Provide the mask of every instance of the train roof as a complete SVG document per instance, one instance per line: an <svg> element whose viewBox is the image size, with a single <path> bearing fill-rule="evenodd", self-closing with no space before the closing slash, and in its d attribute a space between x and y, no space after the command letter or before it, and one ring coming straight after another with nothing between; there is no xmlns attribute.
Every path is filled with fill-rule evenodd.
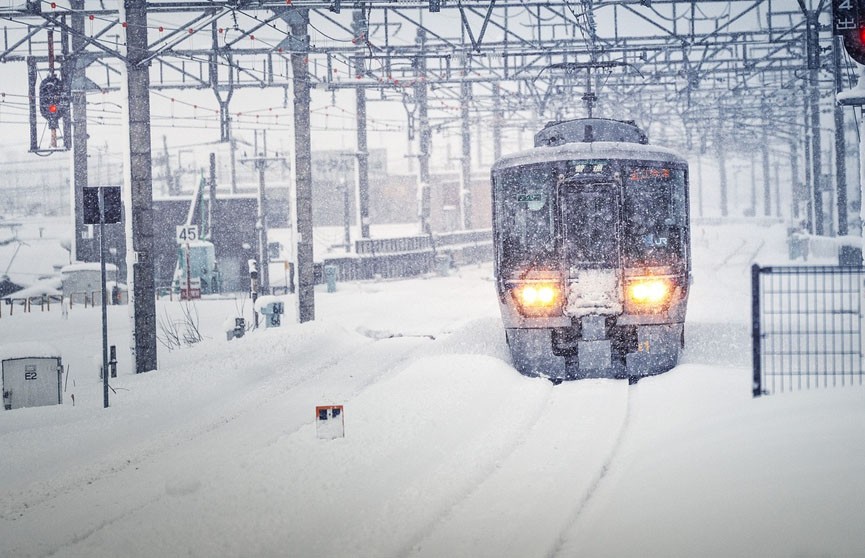
<svg viewBox="0 0 865 558"><path fill-rule="evenodd" d="M496 171L501 169L528 164L550 162L566 159L615 159L687 163L687 160L671 149L658 146L626 142L573 142L550 147L542 146L503 156L493 164L491 170Z"/></svg>

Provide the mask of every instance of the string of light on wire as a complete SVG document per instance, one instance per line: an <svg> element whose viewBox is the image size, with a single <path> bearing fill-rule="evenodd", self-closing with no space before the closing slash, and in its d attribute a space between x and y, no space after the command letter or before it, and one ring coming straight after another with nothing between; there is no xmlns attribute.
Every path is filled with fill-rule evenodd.
<svg viewBox="0 0 865 558"><path fill-rule="evenodd" d="M291 77L286 73L275 72L270 70L258 70L252 67L224 62L218 58L214 60L200 58L171 49L170 55L200 63L215 64L224 68L240 70L263 80L271 76L287 80ZM378 83L387 84L397 89L414 87L417 83L426 81L426 75L417 76L413 79L401 81L389 74L385 78L386 65L378 59L378 65L382 75L376 79ZM285 49L273 41L254 34L238 27L241 37L248 37L250 41L257 41L279 55L287 54ZM267 21L260 18L254 14L243 10L234 9L229 12L234 16L241 15L270 28L286 36L288 32ZM114 25L119 24L125 28L129 26L128 22L89 13L87 17L90 23L90 38L92 39L94 23L100 21ZM157 25L137 26L132 27L145 28L162 33L166 32L173 33L183 30L182 27L169 25L163 22ZM365 37L353 37L346 39L338 39L330 36L311 25L321 35L335 41L357 43L362 40L369 47L375 46ZM346 55L337 54L333 57L338 59L345 68L346 75L351 75L353 63ZM43 0L42 3L58 13L73 13L73 10L59 6L55 3ZM186 30L190 37L203 30L188 26ZM221 27L216 31L224 37L229 28ZM463 69L458 74L464 76L469 74L469 70ZM340 72L339 68L333 68L334 76ZM373 69L367 69L366 74L374 74ZM362 75L356 75L356 79L362 79ZM476 70L473 75L481 75ZM310 62L309 55L305 61ZM286 4L292 3L288 0Z"/></svg>
<svg viewBox="0 0 865 558"><path fill-rule="evenodd" d="M269 69L259 70L253 67L222 61L218 58L214 61L172 51L173 55L203 64L210 64L214 63L231 71L244 72L261 80L265 79L271 76L288 79L288 73L276 73ZM277 26L254 15L241 10L232 10L231 13L241 37L248 36L250 41L256 41L256 36L250 32L240 30L236 19L238 14L245 16L260 24L265 25L281 33L288 33L280 30ZM396 89L413 88L417 83L426 81L426 75L416 76L413 80L401 81L388 73L387 78L383 77L376 78L379 83L386 84ZM181 27L174 27L163 25L147 25L148 30L156 30L161 33L167 30L173 33L181 30ZM90 30L92 37L94 20L116 24L120 21L90 14L88 18L91 23ZM362 40L371 51L374 46L367 37L361 36L343 40L356 44ZM261 43L279 54L284 52L283 48L270 41L259 39ZM352 61L337 54L348 75L352 70ZM317 27L311 26L320 34L332 40L341 41L322 32ZM379 69L383 75L387 70L383 62L378 60ZM57 3L43 2L53 9L58 9ZM194 35L198 30L191 27L187 28L189 35ZM458 74L465 76L470 72L464 68ZM332 72L335 76L339 74L339 68L332 68ZM226 28L219 28L218 33L224 36ZM373 70L366 70L365 74L374 74ZM122 27L128 27L127 22L121 22ZM363 75L357 74L356 79L362 79ZM476 70L474 75L481 75ZM305 60L309 62L308 55Z"/></svg>

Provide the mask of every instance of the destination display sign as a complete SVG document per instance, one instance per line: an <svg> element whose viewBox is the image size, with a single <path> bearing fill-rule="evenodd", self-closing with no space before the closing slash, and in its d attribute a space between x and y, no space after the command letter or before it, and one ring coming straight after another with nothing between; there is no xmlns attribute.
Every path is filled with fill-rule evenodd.
<svg viewBox="0 0 865 558"><path fill-rule="evenodd" d="M609 161L597 160L578 160L576 161L568 161L568 176L579 175L600 175L607 174L610 170L610 165Z"/></svg>
<svg viewBox="0 0 865 558"><path fill-rule="evenodd" d="M672 175L670 168L645 167L644 167L630 169L628 175L628 181L635 182L651 180L669 180Z"/></svg>

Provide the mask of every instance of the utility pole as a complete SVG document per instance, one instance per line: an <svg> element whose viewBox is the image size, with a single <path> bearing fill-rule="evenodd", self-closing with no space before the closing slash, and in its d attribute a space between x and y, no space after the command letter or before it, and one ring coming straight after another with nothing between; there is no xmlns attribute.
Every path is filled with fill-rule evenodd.
<svg viewBox="0 0 865 558"><path fill-rule="evenodd" d="M357 148L358 176L358 199L359 221L362 238L370 238L369 195L369 157L367 137L367 104L365 86L359 85L356 89ZM368 26L364 10L353 11L353 30L355 34L355 40L362 46L367 46ZM364 75L365 70L363 58L359 56L355 58L355 70L358 78Z"/></svg>
<svg viewBox="0 0 865 558"><path fill-rule="evenodd" d="M792 218L798 220L799 218L799 208L798 203L801 190L801 183L799 178L798 157L798 137L794 134L790 142L790 158L791 178L790 182L791 188L791 210Z"/></svg>
<svg viewBox="0 0 865 558"><path fill-rule="evenodd" d="M243 158L239 161L244 164L251 163L254 169L258 171L257 214L256 226L258 247L260 291L267 294L271 293L269 282L269 261L267 228L267 200L265 184L265 172L271 163L284 161L284 157L267 157L266 130L262 132L262 149L259 151L259 135L257 130L255 134L254 149L256 156L252 158Z"/></svg>
<svg viewBox="0 0 865 558"><path fill-rule="evenodd" d="M697 169L698 187L697 191L698 203L698 213L699 217L703 217L703 184L702 161L702 153L697 156Z"/></svg>
<svg viewBox="0 0 865 558"><path fill-rule="evenodd" d="M465 80L460 83L461 89L460 99L461 103L462 150L461 163L461 190L460 195L461 201L460 205L462 210L462 227L465 229L472 229L472 203L471 180L471 142L469 112L469 104L471 97L471 83ZM463 72L467 72L467 68L464 65Z"/></svg>
<svg viewBox="0 0 865 558"><path fill-rule="evenodd" d="M501 105L501 95L500 86L497 82L493 84L493 113L492 117L493 161L498 161L501 157L502 122Z"/></svg>
<svg viewBox="0 0 865 558"><path fill-rule="evenodd" d="M754 150L751 150L750 157L750 177L751 181L750 196L750 206L751 216L756 217L757 213L757 209L756 205L757 201L756 162L756 154ZM766 141L765 134L765 127L762 132L764 132L762 140L764 146Z"/></svg>
<svg viewBox="0 0 865 558"><path fill-rule="evenodd" d="M415 58L415 64L417 76L414 87L414 93L418 109L419 125L419 153L418 157L419 169L419 214L422 234L431 234L430 218L431 212L431 192L429 160L430 162L431 134L428 112L428 100L426 76L426 58L421 54ZM425 50L425 30L420 26L417 31L416 45L422 54Z"/></svg>
<svg viewBox="0 0 865 558"><path fill-rule="evenodd" d="M310 141L310 87L308 55L309 39L308 32L309 16L308 9L292 9L284 12L283 17L290 25L292 78L294 93L295 156L297 228L297 257L298 285L297 289L298 319L300 323L315 320L312 202L311 152Z"/></svg>
<svg viewBox="0 0 865 558"><path fill-rule="evenodd" d="M715 138L715 147L719 165L720 195L720 203L721 215L725 218L728 214L727 185L725 153L724 147L722 141L722 131L716 131Z"/></svg>
<svg viewBox="0 0 865 558"><path fill-rule="evenodd" d="M811 113L810 114L812 134L813 181L813 199L814 235L824 235L823 218L823 192L822 177L819 91L819 20L820 10L805 10L803 0L799 0L806 17L806 36L807 64L809 71L808 81Z"/></svg>
<svg viewBox="0 0 865 558"><path fill-rule="evenodd" d="M152 166L150 123L149 83L149 64L140 62L148 56L146 0L124 0L120 16L127 24L121 32L125 37L126 50L125 77L121 82L125 100L124 115L127 121L125 142L126 155L125 176L126 206L127 258L129 292L132 309L132 347L136 374L157 369L155 296L153 254Z"/></svg>
<svg viewBox="0 0 865 558"><path fill-rule="evenodd" d="M780 198L780 183L781 179L780 174L780 163L776 160L773 165L774 167L774 172L775 180L774 184L775 202L775 211L776 217L780 218L782 216Z"/></svg>
<svg viewBox="0 0 865 558"><path fill-rule="evenodd" d="M763 112L763 124L761 128L762 160L762 165L764 185L764 216L769 217L771 214L771 189L770 166L769 156L768 133L768 120L767 115L768 107L764 97L761 102ZM756 205L754 208L756 217Z"/></svg>
<svg viewBox="0 0 865 558"><path fill-rule="evenodd" d="M76 260L87 262L95 261L97 257L93 237L85 239L87 228L83 221L83 188L89 185L88 169L86 75L86 62L82 56L73 55L70 59L64 61L64 65L72 65L71 100L70 104L72 125L72 190L74 229L72 252ZM70 22L72 27L71 44L73 52L82 52L85 46L85 27L84 0L72 0L70 5L72 9Z"/></svg>
<svg viewBox="0 0 865 558"><path fill-rule="evenodd" d="M838 103L835 103L834 110L835 140L836 183L838 224L837 229L837 234L842 237L848 234L846 163L846 144L844 124L844 107ZM835 89L836 94L840 93L843 87L841 64L841 53L843 46L841 36L834 36L833 41L833 61Z"/></svg>

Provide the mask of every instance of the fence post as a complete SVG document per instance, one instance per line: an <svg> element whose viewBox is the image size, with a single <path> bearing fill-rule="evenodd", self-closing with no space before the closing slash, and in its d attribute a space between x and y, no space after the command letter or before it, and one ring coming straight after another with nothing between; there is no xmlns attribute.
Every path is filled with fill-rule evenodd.
<svg viewBox="0 0 865 558"><path fill-rule="evenodd" d="M760 266L755 263L751 269L751 286L752 308L752 357L753 379L753 397L759 397L762 393L761 356L760 306Z"/></svg>

